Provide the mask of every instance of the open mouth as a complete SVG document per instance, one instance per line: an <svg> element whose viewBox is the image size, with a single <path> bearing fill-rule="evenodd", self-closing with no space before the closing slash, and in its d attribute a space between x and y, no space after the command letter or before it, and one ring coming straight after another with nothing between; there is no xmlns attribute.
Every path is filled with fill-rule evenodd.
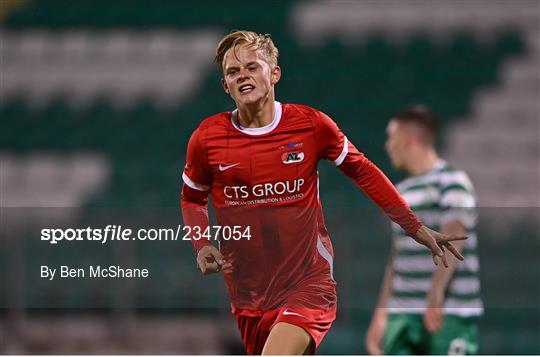
<svg viewBox="0 0 540 357"><path fill-rule="evenodd" d="M249 93L255 89L255 86L254 86L250 84L246 84L239 87L239 89L240 93L245 94Z"/></svg>

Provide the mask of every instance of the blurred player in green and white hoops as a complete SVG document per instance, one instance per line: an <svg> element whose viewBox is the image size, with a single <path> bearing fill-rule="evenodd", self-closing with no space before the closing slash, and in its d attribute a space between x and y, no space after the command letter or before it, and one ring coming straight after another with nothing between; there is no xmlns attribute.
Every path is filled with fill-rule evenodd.
<svg viewBox="0 0 540 357"><path fill-rule="evenodd" d="M454 168L439 157L435 149L436 127L436 116L427 108L422 106L413 106L403 110L392 118L387 127L386 149L395 168L405 170L409 176L396 187L413 210L428 227L446 234L467 235L468 239L454 244L465 258L462 262L449 256L434 268L431 253L422 246L413 243L397 225L393 225L393 239L392 250L380 291L379 300L366 336L366 348L370 354L472 354L478 353L477 320L484 310L480 294L479 269L476 234L474 230L476 221L476 201L473 187L466 173Z"/></svg>

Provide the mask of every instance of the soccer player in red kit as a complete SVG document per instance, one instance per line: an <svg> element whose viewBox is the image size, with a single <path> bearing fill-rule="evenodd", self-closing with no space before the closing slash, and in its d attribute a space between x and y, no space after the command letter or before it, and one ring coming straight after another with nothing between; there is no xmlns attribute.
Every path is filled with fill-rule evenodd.
<svg viewBox="0 0 540 357"><path fill-rule="evenodd" d="M435 264L441 257L445 265L444 248L463 259L449 241L466 237L445 236L422 225L383 173L362 154L355 147L328 116L306 105L284 104L275 101L274 87L280 78L281 70L277 63L278 51L269 37L248 31L236 31L224 37L218 45L215 60L223 72L222 86L236 104L237 110L217 114L204 120L191 136L188 146L186 163L183 174L182 209L185 225L193 228L192 244L197 254L197 264L203 274L223 272L230 298L233 313L238 325L248 354L311 354L319 344L335 319L337 299L333 271L333 250L325 225L319 195L317 164L320 159L330 160L345 174L354 180L379 207L411 237L431 250ZM240 226L238 232L250 232L239 239L222 239L218 248L208 239L195 239L196 231L204 231L209 226L207 203L210 194L216 218L223 230Z"/></svg>

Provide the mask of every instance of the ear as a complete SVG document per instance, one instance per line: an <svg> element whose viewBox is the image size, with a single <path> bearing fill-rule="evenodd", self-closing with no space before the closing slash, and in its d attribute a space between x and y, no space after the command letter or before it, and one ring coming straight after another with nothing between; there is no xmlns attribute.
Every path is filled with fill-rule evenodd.
<svg viewBox="0 0 540 357"><path fill-rule="evenodd" d="M226 82L223 77L222 79L221 77L221 83L223 88L225 92L225 93L230 94L230 92Z"/></svg>
<svg viewBox="0 0 540 357"><path fill-rule="evenodd" d="M280 79L281 75L281 68L278 66L277 66L272 70L271 77L271 84L273 85L277 84Z"/></svg>

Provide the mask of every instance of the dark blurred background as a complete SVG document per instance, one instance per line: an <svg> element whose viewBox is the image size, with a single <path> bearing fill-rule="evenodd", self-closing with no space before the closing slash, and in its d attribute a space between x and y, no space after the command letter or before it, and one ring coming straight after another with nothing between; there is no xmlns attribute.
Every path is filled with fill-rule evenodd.
<svg viewBox="0 0 540 357"><path fill-rule="evenodd" d="M430 105L441 117L439 147L444 158L470 174L478 192L480 265L485 314L480 323L480 351L484 354L540 354L540 218L539 1L231 1L29 1L1 0L0 5L1 76L0 81L1 238L0 253L0 353L125 353L220 354L243 353L220 276L200 277L188 242L134 242L99 246L91 243L52 246L39 240L40 228L116 224L162 226L180 225L179 198L186 146L190 135L203 118L235 107L219 86L220 72L211 62L218 40L233 29L247 29L270 34L278 47L283 75L276 91L279 102L302 103L321 109L337 121L350 140L395 181L404 176L392 169L383 149L387 119L402 107L415 102ZM337 321L321 346L320 354L364 354L363 339L376 299L390 243L390 223L357 188L328 163L320 163L321 196L336 252L335 274L340 302ZM149 265L153 279L117 282L83 279L52 283L39 278L39 266L84 263Z"/></svg>

